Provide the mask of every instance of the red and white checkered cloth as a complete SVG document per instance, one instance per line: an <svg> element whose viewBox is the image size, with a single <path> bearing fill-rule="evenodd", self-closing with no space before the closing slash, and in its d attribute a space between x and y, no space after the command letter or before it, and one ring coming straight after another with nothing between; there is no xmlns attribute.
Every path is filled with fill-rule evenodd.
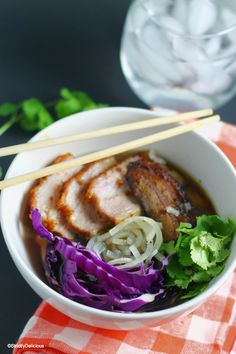
<svg viewBox="0 0 236 354"><path fill-rule="evenodd" d="M236 354L236 269L224 285L207 301L192 313L184 317L180 317L164 325L149 329L129 331L115 331L96 328L83 324L66 316L55 309L45 301L41 304L34 315L27 324L18 342L18 348L14 349L13 354L31 354L35 353L58 354L83 354L87 353L96 354L152 354L156 353L165 354ZM236 167L236 127L222 123L218 123L213 126L201 129L201 133L211 138L224 152ZM45 347L40 349L35 347L37 344ZM34 349L26 349L33 345Z"/></svg>

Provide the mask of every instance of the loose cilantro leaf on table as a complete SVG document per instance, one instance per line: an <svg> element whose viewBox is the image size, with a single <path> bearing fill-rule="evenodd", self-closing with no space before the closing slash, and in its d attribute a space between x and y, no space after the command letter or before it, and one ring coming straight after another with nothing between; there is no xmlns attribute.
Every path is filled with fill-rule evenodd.
<svg viewBox="0 0 236 354"><path fill-rule="evenodd" d="M62 118L68 115L79 112L91 109L106 107L107 105L95 103L86 93L79 91L73 91L63 87L60 91L60 98L52 102L46 102L44 103L37 98L32 97L17 104L8 102L0 105L0 120L3 116L3 122L0 128L0 136L6 132L9 128L15 124L19 124L22 129L26 131L39 131L49 125L54 121Z"/></svg>
<svg viewBox="0 0 236 354"><path fill-rule="evenodd" d="M59 119L65 116L81 111L83 111L96 108L106 107L106 105L100 104L96 104L86 93L78 91L72 91L66 88L62 88L60 91L61 100L60 98L55 105L55 109L57 117Z"/></svg>
<svg viewBox="0 0 236 354"><path fill-rule="evenodd" d="M224 219L216 215L208 216L204 215L197 218L197 222L194 228L191 224L181 223L177 230L179 235L177 241L172 241L162 244L160 251L171 255L169 263L166 269L166 282L167 286L175 286L182 289L182 299L190 298L199 294L206 288L210 280L219 274L223 270L225 262L230 253L229 247L231 243L236 230L236 223L230 218Z"/></svg>
<svg viewBox="0 0 236 354"><path fill-rule="evenodd" d="M22 128L27 131L38 131L46 127L52 123L53 122L53 118L52 116L41 101L36 98L30 98L32 99L25 100L22 104L22 114L21 114L19 123Z"/></svg>
<svg viewBox="0 0 236 354"><path fill-rule="evenodd" d="M0 106L0 116L4 117L15 112L17 108L17 105L12 103L5 103L1 105Z"/></svg>

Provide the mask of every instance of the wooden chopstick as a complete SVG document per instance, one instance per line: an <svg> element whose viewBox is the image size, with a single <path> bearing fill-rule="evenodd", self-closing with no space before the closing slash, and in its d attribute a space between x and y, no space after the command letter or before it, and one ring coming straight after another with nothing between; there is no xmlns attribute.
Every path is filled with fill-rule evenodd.
<svg viewBox="0 0 236 354"><path fill-rule="evenodd" d="M28 181L34 180L39 178L63 171L69 168L73 168L77 166L85 164L125 152L131 150L136 149L155 142L160 141L179 135L220 120L220 116L216 115L211 117L173 128L160 132L141 138L116 146L97 152L88 154L84 156L73 159L68 161L45 167L39 170L5 180L0 182L0 190L12 186Z"/></svg>
<svg viewBox="0 0 236 354"><path fill-rule="evenodd" d="M35 142L28 143L15 145L7 147L0 148L0 157L14 154L31 150L44 148L61 144L64 144L76 141L80 141L119 133L128 132L128 131L142 129L157 126L178 122L186 120L190 120L196 118L200 118L212 115L214 111L211 109L202 110L184 113L172 116L166 117L155 118L138 122L126 124L121 125L84 133L61 137L49 139L42 140Z"/></svg>

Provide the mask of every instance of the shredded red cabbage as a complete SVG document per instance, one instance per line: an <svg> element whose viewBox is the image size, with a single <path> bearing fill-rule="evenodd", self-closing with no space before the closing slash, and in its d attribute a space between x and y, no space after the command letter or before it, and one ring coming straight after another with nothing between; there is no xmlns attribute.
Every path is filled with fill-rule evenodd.
<svg viewBox="0 0 236 354"><path fill-rule="evenodd" d="M158 295L163 293L163 279L162 272L168 261L167 257L163 261L160 269L156 269L152 262L146 269L142 266L129 269L119 269L103 260L94 252L81 245L80 243L73 243L68 239L54 235L45 228L41 222L41 215L37 209L32 209L31 214L33 227L39 236L49 241L44 261L44 267L47 280L50 286L60 293L69 298L89 306L106 310L117 311L125 311L129 312L137 310L142 306L157 299Z"/></svg>

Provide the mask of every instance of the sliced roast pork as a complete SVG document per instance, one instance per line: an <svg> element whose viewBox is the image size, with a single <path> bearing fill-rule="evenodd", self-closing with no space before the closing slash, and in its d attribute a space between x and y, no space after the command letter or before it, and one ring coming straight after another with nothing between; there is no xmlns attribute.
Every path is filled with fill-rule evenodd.
<svg viewBox="0 0 236 354"><path fill-rule="evenodd" d="M106 229L109 223L102 221L91 204L86 200L85 195L89 181L106 170L116 163L116 159L112 157L106 159L91 163L87 165L79 172L64 183L59 200L58 206L65 217L69 225L79 234L90 237L95 235Z"/></svg>
<svg viewBox="0 0 236 354"><path fill-rule="evenodd" d="M140 201L147 215L160 222L162 222L163 228L163 236L166 242L167 241L177 238L176 228L178 227L180 222L193 222L192 211L195 208L191 204L181 184L173 176L173 174L168 168L149 161L139 161L133 163L128 166L126 178L129 185L136 198Z"/></svg>
<svg viewBox="0 0 236 354"><path fill-rule="evenodd" d="M140 205L134 197L125 179L128 164L138 160L142 157L138 154L126 159L112 167L92 180L89 185L86 194L87 199L94 207L102 219L116 225L130 216L140 215L141 211Z"/></svg>
<svg viewBox="0 0 236 354"><path fill-rule="evenodd" d="M46 227L52 232L58 235L73 239L75 238L75 234L68 226L64 218L61 214L57 207L58 199L60 194L61 188L65 181L67 180L80 170L81 170L82 166L80 166L75 168L69 169L40 179L38 183L31 189L30 194L30 201L29 199L30 208L37 208L40 212L42 217L42 221L45 227ZM73 158L73 154L67 153L56 158L51 164L59 163Z"/></svg>

